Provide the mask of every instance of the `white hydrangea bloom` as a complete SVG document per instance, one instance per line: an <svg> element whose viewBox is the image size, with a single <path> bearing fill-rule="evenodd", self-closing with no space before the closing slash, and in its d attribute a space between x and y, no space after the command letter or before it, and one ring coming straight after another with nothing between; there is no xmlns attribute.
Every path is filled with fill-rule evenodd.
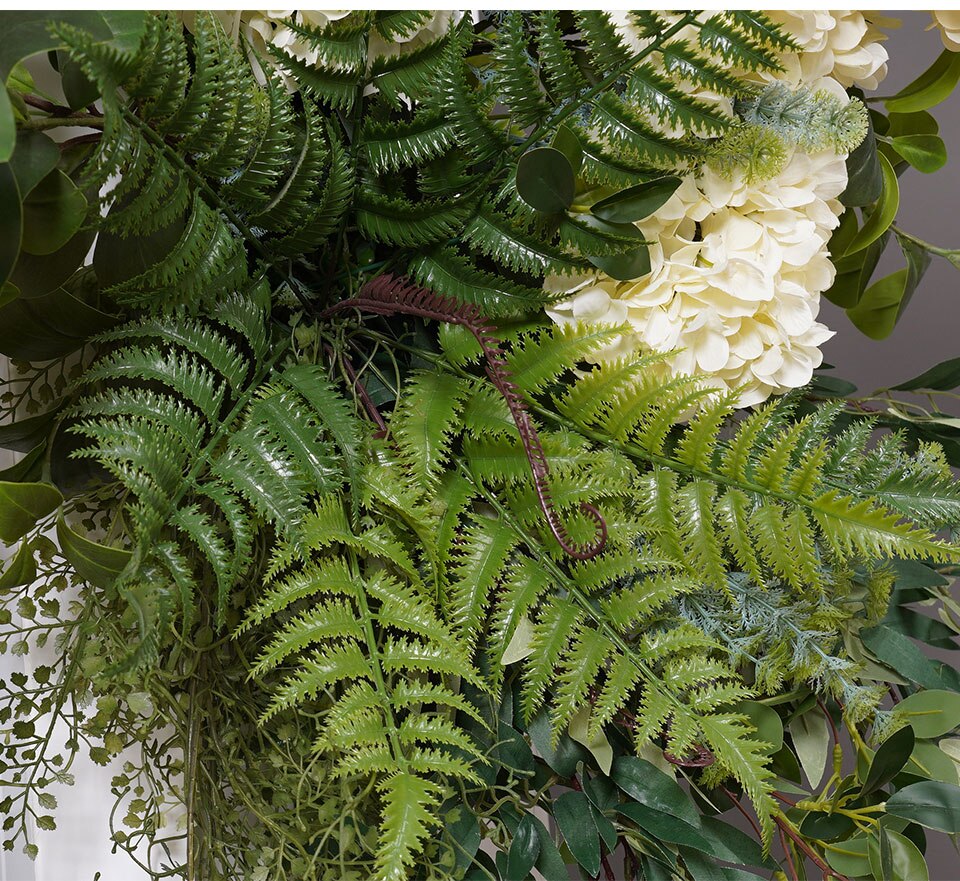
<svg viewBox="0 0 960 881"><path fill-rule="evenodd" d="M845 87L856 86L871 90L876 89L887 73L888 54L882 42L887 37L859 11L841 10L765 10L765 14L793 38L800 48L799 53L791 52L782 54L781 61L787 72L776 74L776 79L796 83L808 83L829 76Z"/></svg>
<svg viewBox="0 0 960 881"><path fill-rule="evenodd" d="M953 52L960 52L960 10L940 10L930 12L934 22L929 27L939 29L944 47Z"/></svg>
<svg viewBox="0 0 960 881"><path fill-rule="evenodd" d="M647 238L656 242L651 248L652 273L638 280L619 282L601 274L577 279L549 278L548 288L573 295L547 311L556 323L626 323L631 328L599 356L603 359L629 357L649 351L674 352L665 362L672 374L702 375L719 390L740 390L739 406L755 405L771 395L806 385L823 359L819 347L834 334L817 320L821 293L832 284L835 273L826 245L842 210L837 198L847 184L844 158L831 153L808 155L796 152L777 178L748 185L740 175L728 180L708 170L696 180L688 178L661 210L639 225Z"/></svg>

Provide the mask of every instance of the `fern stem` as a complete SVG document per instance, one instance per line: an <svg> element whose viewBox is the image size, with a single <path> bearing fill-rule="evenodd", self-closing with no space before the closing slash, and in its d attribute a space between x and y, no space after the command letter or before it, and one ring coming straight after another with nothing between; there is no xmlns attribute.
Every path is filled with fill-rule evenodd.
<svg viewBox="0 0 960 881"><path fill-rule="evenodd" d="M629 61L616 67L613 71L584 93L577 102L571 102L550 119L535 129L519 147L517 153L524 153L530 146L538 141L549 131L574 114L595 97L604 92L622 76L655 51L659 51L666 41L685 27L696 21L697 12L688 12L647 46L631 57Z"/></svg>

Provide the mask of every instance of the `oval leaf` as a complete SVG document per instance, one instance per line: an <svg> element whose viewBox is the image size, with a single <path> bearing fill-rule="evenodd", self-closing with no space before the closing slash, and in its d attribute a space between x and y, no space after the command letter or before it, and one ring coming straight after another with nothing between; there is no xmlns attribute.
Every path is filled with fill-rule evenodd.
<svg viewBox="0 0 960 881"><path fill-rule="evenodd" d="M654 213L667 202L683 181L678 177L666 176L633 186L599 201L591 207L591 213L604 220L623 223L632 223L643 219Z"/></svg>
<svg viewBox="0 0 960 881"><path fill-rule="evenodd" d="M507 863L507 878L522 880L528 877L540 853L540 840L534 817L530 814L525 814L518 825L509 849Z"/></svg>
<svg viewBox="0 0 960 881"><path fill-rule="evenodd" d="M944 50L934 63L924 73L894 96L884 100L888 110L902 113L925 110L945 100L951 93L960 79L960 54Z"/></svg>
<svg viewBox="0 0 960 881"><path fill-rule="evenodd" d="M533 208L544 213L558 213L568 208L573 199L575 188L575 175L570 162L564 153L552 147L544 147L531 150L521 156L517 166L516 177L517 190L522 199Z"/></svg>
<svg viewBox="0 0 960 881"><path fill-rule="evenodd" d="M879 789L894 778L907 763L913 751L915 742L915 733L911 727L906 726L893 734L880 745L871 762L860 795L867 795Z"/></svg>
<svg viewBox="0 0 960 881"><path fill-rule="evenodd" d="M83 194L63 171L54 168L33 190L23 202L23 232L22 247L27 252L36 255L47 255L59 250L79 231L87 212L87 200Z"/></svg>
<svg viewBox="0 0 960 881"><path fill-rule="evenodd" d="M650 272L651 268L649 253L645 246L626 254L603 257L595 256L587 256L588 261L611 277L617 280L630 280L642 277Z"/></svg>
<svg viewBox="0 0 960 881"><path fill-rule="evenodd" d="M892 138L891 145L893 150L915 168L923 173L934 173L947 163L947 154L944 142L937 134L915 134Z"/></svg>
<svg viewBox="0 0 960 881"><path fill-rule="evenodd" d="M922 781L901 789L886 801L886 813L918 823L925 827L953 834L960 833L960 787L936 781Z"/></svg>
<svg viewBox="0 0 960 881"><path fill-rule="evenodd" d="M896 174L889 160L883 155L879 153L879 159L883 183L882 192L874 209L864 224L853 238L843 256L855 253L865 248L880 237L889 227L896 215L899 205L899 188Z"/></svg>
<svg viewBox="0 0 960 881"><path fill-rule="evenodd" d="M31 584L35 578L37 571L32 549L28 543L24 540L17 554L0 573L0 592L23 585Z"/></svg>
<svg viewBox="0 0 960 881"><path fill-rule="evenodd" d="M563 794L553 802L553 814L562 835L575 859L591 877L596 876L600 868L600 849L599 834L591 812L588 800L582 792L572 791Z"/></svg>
<svg viewBox="0 0 960 881"><path fill-rule="evenodd" d="M926 739L938 737L952 732L960 723L960 694L946 690L932 689L918 692L905 698L897 707L898 711L904 714L917 737Z"/></svg>

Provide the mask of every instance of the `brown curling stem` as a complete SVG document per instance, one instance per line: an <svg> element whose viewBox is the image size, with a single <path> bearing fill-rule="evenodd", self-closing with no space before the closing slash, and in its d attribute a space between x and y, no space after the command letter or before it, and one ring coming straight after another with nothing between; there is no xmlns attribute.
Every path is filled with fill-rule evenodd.
<svg viewBox="0 0 960 881"><path fill-rule="evenodd" d="M538 501L551 532L567 555L580 560L591 559L603 551L607 538L607 526L600 512L592 505L582 501L580 508L596 525L597 535L591 542L581 543L573 540L554 507L549 480L549 464L541 444L538 433L517 386L513 381L498 339L495 326L483 316L475 305L461 303L412 283L406 279L383 274L366 283L355 297L340 302L322 312L320 318L341 312L353 310L385 316L404 314L460 325L470 332L480 347L485 360L485 372L494 386L504 398L518 431L529 464Z"/></svg>

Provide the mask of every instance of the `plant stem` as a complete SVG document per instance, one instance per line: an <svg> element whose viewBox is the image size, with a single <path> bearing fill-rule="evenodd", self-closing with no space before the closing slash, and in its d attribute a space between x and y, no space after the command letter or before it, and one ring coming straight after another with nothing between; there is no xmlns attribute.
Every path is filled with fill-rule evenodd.
<svg viewBox="0 0 960 881"><path fill-rule="evenodd" d="M103 116L81 115L80 116L58 117L31 117L18 123L17 127L22 130L43 131L66 127L79 127L101 129L105 126Z"/></svg>

